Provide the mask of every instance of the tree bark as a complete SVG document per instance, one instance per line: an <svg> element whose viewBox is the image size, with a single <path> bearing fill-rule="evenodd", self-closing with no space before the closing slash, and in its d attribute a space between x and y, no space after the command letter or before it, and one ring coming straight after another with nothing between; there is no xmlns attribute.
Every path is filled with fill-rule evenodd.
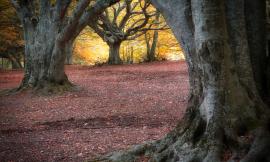
<svg viewBox="0 0 270 162"><path fill-rule="evenodd" d="M74 46L73 45L73 41L69 41L71 42L67 44L70 44L65 47L68 48L64 50L67 51L66 64L70 65L73 64L73 52Z"/></svg>
<svg viewBox="0 0 270 162"><path fill-rule="evenodd" d="M120 50L121 42L116 42L114 43L108 43L109 47L109 55L108 64L115 65L121 64L123 63L120 57Z"/></svg>
<svg viewBox="0 0 270 162"><path fill-rule="evenodd" d="M74 40L88 23L88 22L101 13L108 7L119 1L120 0L99 0L89 6L91 0L82 0L78 1L71 14L67 14L71 1L72 0L58 0L53 2L44 0L45 1L22 1L10 0L13 5L22 24L24 30L25 48L25 74L19 90L27 88L32 88L38 90L44 90L45 93L57 93L68 90L73 87L69 81L65 73L64 68L66 57Z"/></svg>
<svg viewBox="0 0 270 162"><path fill-rule="evenodd" d="M264 97L268 96L269 94L267 87L267 78L266 71L267 67L266 36L266 1L264 0L259 1L249 0L245 0L245 13L246 27L248 36L248 40L250 52L251 61L255 79L256 85L261 96Z"/></svg>
<svg viewBox="0 0 270 162"><path fill-rule="evenodd" d="M26 88L31 87L37 89L43 89L51 92L58 91L61 89L65 90L71 87L72 84L69 81L64 71L64 65L66 57L67 49L69 49L69 43L58 40L56 31L57 32L62 26L48 17L39 20L41 21L36 25L31 22L25 22L24 26L25 48L25 74L20 88Z"/></svg>
<svg viewBox="0 0 270 162"><path fill-rule="evenodd" d="M107 157L111 161L130 161L144 155L149 157L152 161L159 162L166 161L173 162L177 161L186 162L197 161L210 162L233 161L249 162L270 161L270 150L269 110L261 99L255 84L253 74L250 58L245 24L244 9L244 0L206 0L202 1L194 0L173 0L164 2L163 0L152 0L153 3L162 13L167 22L172 29L177 39L181 44L184 50L189 70L190 82L190 96L186 113L184 117L177 127L164 138L157 141L137 146L126 152L120 152Z"/></svg>

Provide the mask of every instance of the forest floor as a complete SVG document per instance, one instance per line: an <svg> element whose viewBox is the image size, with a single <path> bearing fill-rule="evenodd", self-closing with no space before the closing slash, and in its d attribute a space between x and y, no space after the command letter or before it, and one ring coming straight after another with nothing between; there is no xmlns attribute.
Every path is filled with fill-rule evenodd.
<svg viewBox="0 0 270 162"><path fill-rule="evenodd" d="M0 162L17 161L23 161L27 162L36 161L85 161L88 159L114 151L127 148L133 145L146 141L160 139L173 128L183 115L187 101L188 90L189 86L188 81L187 67L185 62L156 62L136 65L108 66L97 67L75 66L67 66L66 71L71 81L75 84L81 87L80 91L66 93L62 95L44 96L37 96L29 92L24 92L13 95L0 97ZM0 90L11 88L18 86L23 75L23 71L18 70L6 71L0 70Z"/></svg>

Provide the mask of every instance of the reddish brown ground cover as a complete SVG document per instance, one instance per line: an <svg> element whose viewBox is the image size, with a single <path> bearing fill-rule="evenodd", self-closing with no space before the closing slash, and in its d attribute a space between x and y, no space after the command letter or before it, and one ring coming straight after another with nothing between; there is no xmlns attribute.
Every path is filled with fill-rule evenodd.
<svg viewBox="0 0 270 162"><path fill-rule="evenodd" d="M36 96L28 92L24 92L14 95L0 97L0 162L11 161L83 161L93 157L113 151L130 147L132 145L161 138L170 130L174 127L177 122L182 116L185 110L186 100L188 93L188 81L187 68L184 62L160 62L147 64L133 65L94 67L71 66L66 68L67 73L71 81L75 84L80 86L82 90L75 92L69 92L65 94L56 96ZM18 86L23 75L23 71L0 71L0 89L11 88Z"/></svg>

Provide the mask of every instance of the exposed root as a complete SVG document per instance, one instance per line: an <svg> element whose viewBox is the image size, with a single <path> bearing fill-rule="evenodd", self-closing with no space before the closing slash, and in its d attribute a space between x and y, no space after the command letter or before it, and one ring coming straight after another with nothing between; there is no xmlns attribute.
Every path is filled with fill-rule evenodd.
<svg viewBox="0 0 270 162"><path fill-rule="evenodd" d="M46 81L42 81L35 85L31 84L27 84L23 83L17 88L9 89L1 91L0 92L0 96L9 95L13 95L21 92L26 91L39 95L45 95L43 96L52 95L57 95L62 94L69 91L76 91L80 90L80 87L76 86L67 80L61 83L58 83Z"/></svg>
<svg viewBox="0 0 270 162"><path fill-rule="evenodd" d="M35 87L33 89L35 93L42 95L60 94L61 94L68 91L72 91L76 90L76 86L72 84L72 83L67 80L67 81L60 83L48 82L40 83Z"/></svg>
<svg viewBox="0 0 270 162"><path fill-rule="evenodd" d="M225 106L224 109L227 110L230 105L230 111L214 111L215 115L210 118L203 118L200 111L202 111L195 106L203 105L207 108L214 106L213 110L219 109L222 105L215 102L203 102L194 100L189 102L194 104L189 106L184 118L181 123L163 139L153 142L137 146L127 151L123 151L114 153L102 158L93 160L92 162L138 162L143 156L150 162L221 162L225 161L236 162L240 161L243 162L268 162L270 157L270 122L264 122L269 120L269 112L263 110L266 109L263 105L244 101L239 104L231 104ZM250 111L256 108L261 111ZM259 127L264 127L259 132L258 129ZM239 113L243 113L244 114L239 116ZM239 105L237 106L231 106L232 105ZM208 103L214 103L212 105Z"/></svg>
<svg viewBox="0 0 270 162"><path fill-rule="evenodd" d="M256 136L247 154L241 161L242 162L269 162L270 160L270 133L268 130L262 129L260 129L255 132L256 134Z"/></svg>
<svg viewBox="0 0 270 162"><path fill-rule="evenodd" d="M140 145L134 146L134 147L126 151L121 151L112 153L104 157L97 158L93 160L90 160L90 162L135 162L141 159L142 155L145 156L147 156L147 153L153 152L152 151L154 144L155 143L150 142Z"/></svg>
<svg viewBox="0 0 270 162"><path fill-rule="evenodd" d="M125 151L116 152L104 157L90 161L91 162L142 162L142 157L144 162L146 158L150 162L220 162L227 161L234 162L238 161L245 162L268 162L270 159L270 135L269 130L262 129L254 131L254 138L248 138L248 134L234 139L234 142L228 141L230 137L226 137L225 131L221 131L217 128L213 129L208 127L206 129L206 124L200 119L196 118L189 126L189 129L184 129L177 128L168 134L167 136L160 140L139 145Z"/></svg>
<svg viewBox="0 0 270 162"><path fill-rule="evenodd" d="M13 95L19 92L20 92L20 88L13 88L11 89L5 89L0 91L0 96L4 96Z"/></svg>

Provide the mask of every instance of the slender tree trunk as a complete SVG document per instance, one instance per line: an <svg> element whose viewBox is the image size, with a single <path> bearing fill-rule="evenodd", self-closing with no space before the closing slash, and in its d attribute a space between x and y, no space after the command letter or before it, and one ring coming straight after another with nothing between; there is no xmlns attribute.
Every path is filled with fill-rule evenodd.
<svg viewBox="0 0 270 162"><path fill-rule="evenodd" d="M194 0L173 0L169 1L157 0L153 0L154 5L162 12L167 22L172 29L176 37L184 49L189 70L190 80L190 96L188 103L187 111L184 117L177 127L164 138L152 143L147 143L136 147L126 152L121 152L108 157L112 161L130 161L145 154L149 156L152 161L159 162L165 161L172 162L178 161L185 162L197 161L208 162L234 161L251 162L270 161L270 149L269 110L262 101L256 87L253 76L252 68L250 60L244 15L244 0L206 0L202 1Z"/></svg>
<svg viewBox="0 0 270 162"><path fill-rule="evenodd" d="M153 39L150 51L149 56L150 61L155 61L156 59L156 50L158 42L159 31L155 30L154 32ZM155 19L156 22L159 23L160 15L160 13L158 12Z"/></svg>
<svg viewBox="0 0 270 162"><path fill-rule="evenodd" d="M129 64L133 64L134 62L134 48L132 47L129 49L131 50L129 56L130 54L130 59Z"/></svg>
<svg viewBox="0 0 270 162"><path fill-rule="evenodd" d="M159 34L157 30L155 30L153 35L152 44L150 45L151 36L150 38L149 33L145 33L145 38L147 50L147 61L151 62L156 60L156 50L158 42L158 38ZM158 24L159 23L160 15L159 11L156 15L155 20Z"/></svg>
<svg viewBox="0 0 270 162"><path fill-rule="evenodd" d="M156 59L156 51L158 40L158 31L154 31L153 40L149 55L150 62L151 61L155 61Z"/></svg>
<svg viewBox="0 0 270 162"><path fill-rule="evenodd" d="M150 62L155 61L156 59L156 51L158 40L158 31L154 31L152 42L152 44L150 43L151 37L150 39L149 33L145 33L145 39L147 50L147 61Z"/></svg>
<svg viewBox="0 0 270 162"><path fill-rule="evenodd" d="M121 42L117 42L115 43L108 43L109 47L109 55L108 64L115 65L121 64L123 63L120 57L120 50Z"/></svg>

